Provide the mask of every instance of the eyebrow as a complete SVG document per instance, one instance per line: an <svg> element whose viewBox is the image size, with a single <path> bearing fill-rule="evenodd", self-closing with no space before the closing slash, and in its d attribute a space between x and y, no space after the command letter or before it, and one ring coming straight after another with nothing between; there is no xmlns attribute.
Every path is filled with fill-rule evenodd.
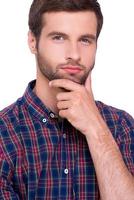
<svg viewBox="0 0 134 200"><path fill-rule="evenodd" d="M96 40L96 35L90 34L83 34L85 35L81 35L80 38L88 38L92 40Z"/></svg>
<svg viewBox="0 0 134 200"><path fill-rule="evenodd" d="M68 38L70 37L66 34L62 32L57 31L53 31L49 33L48 32L47 37L51 37L55 35L60 35L66 38ZM78 38L88 38L92 40L96 40L96 35L92 34L86 34L82 35Z"/></svg>
<svg viewBox="0 0 134 200"><path fill-rule="evenodd" d="M53 32L48 33L47 37L50 37L56 35L60 35L66 37L68 37L68 35L62 32L55 31L51 31Z"/></svg>

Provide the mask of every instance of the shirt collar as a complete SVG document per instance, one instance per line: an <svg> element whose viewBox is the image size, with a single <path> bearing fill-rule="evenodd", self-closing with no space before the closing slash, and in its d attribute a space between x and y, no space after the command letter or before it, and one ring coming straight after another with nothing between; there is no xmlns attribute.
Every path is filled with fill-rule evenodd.
<svg viewBox="0 0 134 200"><path fill-rule="evenodd" d="M34 86L35 88L36 80L34 80L29 83L23 96L23 100L29 111L29 112L43 122L52 121L54 122L56 118L57 120L58 118L59 117L48 108L44 105L44 104L33 91Z"/></svg>
<svg viewBox="0 0 134 200"><path fill-rule="evenodd" d="M44 105L44 104L33 91L34 88L36 83L36 80L34 80L29 83L23 96L23 101L26 107L28 108L29 112L40 120L45 123L48 121L54 122L61 121L61 118L54 113L48 108ZM101 113L103 111L103 107L101 102L96 101L95 103Z"/></svg>

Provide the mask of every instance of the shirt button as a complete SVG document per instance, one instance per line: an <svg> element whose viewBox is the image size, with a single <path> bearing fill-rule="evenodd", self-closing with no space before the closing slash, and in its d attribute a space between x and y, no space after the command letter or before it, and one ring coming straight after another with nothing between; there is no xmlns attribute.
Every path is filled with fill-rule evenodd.
<svg viewBox="0 0 134 200"><path fill-rule="evenodd" d="M54 113L50 113L50 117L53 118L55 117Z"/></svg>
<svg viewBox="0 0 134 200"><path fill-rule="evenodd" d="M45 118L43 118L42 122L45 123L47 122L47 119Z"/></svg>
<svg viewBox="0 0 134 200"><path fill-rule="evenodd" d="M68 174L69 170L68 172L68 169L64 169L64 173L67 174Z"/></svg>
<svg viewBox="0 0 134 200"><path fill-rule="evenodd" d="M65 140L66 138L66 134L64 132L63 137Z"/></svg>

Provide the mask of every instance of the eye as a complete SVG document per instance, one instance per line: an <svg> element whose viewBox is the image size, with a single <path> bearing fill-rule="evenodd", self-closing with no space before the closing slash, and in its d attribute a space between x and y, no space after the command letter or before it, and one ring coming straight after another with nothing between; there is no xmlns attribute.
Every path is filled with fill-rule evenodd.
<svg viewBox="0 0 134 200"><path fill-rule="evenodd" d="M90 39L86 38L82 38L81 41L84 45L88 45L92 43L92 41Z"/></svg>
<svg viewBox="0 0 134 200"><path fill-rule="evenodd" d="M60 35L56 35L52 37L53 40L58 41L63 41L64 39L64 37Z"/></svg>

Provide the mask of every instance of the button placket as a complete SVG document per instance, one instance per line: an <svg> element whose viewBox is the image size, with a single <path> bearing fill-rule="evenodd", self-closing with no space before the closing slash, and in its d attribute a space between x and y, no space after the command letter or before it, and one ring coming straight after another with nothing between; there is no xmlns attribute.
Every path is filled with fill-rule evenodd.
<svg viewBox="0 0 134 200"><path fill-rule="evenodd" d="M64 184L68 182L68 177L69 179L68 174L69 174L68 163L67 159L68 157L67 146L66 142L67 144L67 136L65 130L65 124L63 120L60 128L61 136L61 171L60 184L61 186L59 192L59 200L61 197L62 194L63 196L63 191L66 191L67 184Z"/></svg>
<svg viewBox="0 0 134 200"><path fill-rule="evenodd" d="M64 173L67 175L69 172L70 171L66 168L65 170L64 168Z"/></svg>
<svg viewBox="0 0 134 200"><path fill-rule="evenodd" d="M55 114L51 112L50 115L51 118L55 118Z"/></svg>
<svg viewBox="0 0 134 200"><path fill-rule="evenodd" d="M64 139L66 139L66 133L64 133L63 136Z"/></svg>
<svg viewBox="0 0 134 200"><path fill-rule="evenodd" d="M44 117L42 120L43 123L46 123L47 121L46 117L45 119Z"/></svg>

